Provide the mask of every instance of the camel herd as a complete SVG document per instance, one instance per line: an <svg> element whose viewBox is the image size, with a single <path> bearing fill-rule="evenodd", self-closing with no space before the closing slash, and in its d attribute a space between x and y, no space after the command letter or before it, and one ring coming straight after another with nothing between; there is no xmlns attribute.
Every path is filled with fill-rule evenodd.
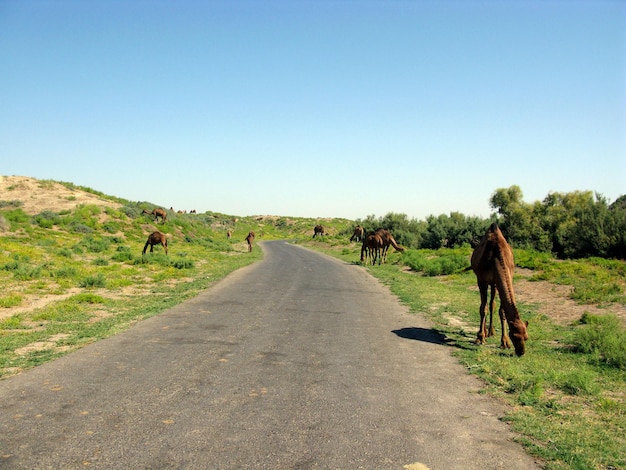
<svg viewBox="0 0 626 470"><path fill-rule="evenodd" d="M515 300L513 285L514 258L512 250L496 223L492 223L472 253L470 269L475 273L480 293L480 325L476 340L476 344L484 344L487 337L494 335L493 315L495 307L495 293L498 292L500 299L499 315L501 324L501 348L505 349L513 347L517 356L522 356L525 352L525 343L528 339L527 327L528 323L521 320ZM397 243L390 231L382 228L366 235L363 227L357 225L349 241L362 242L360 261L366 265L369 261L372 265L385 263L389 246L393 247L396 251L403 252L404 248ZM157 230L150 234L143 249L142 256L149 246L152 253L155 245L162 245L167 256L168 251L167 236ZM162 208L155 208L150 212L144 209L141 214L153 215L156 223L160 217L163 225L168 215ZM252 252L255 232L251 230L244 239L248 246L248 252ZM314 227L313 238L325 235L325 228L319 224ZM490 289L489 308L489 329L486 325L486 307ZM232 235L232 230L228 230L227 237L230 241Z"/></svg>

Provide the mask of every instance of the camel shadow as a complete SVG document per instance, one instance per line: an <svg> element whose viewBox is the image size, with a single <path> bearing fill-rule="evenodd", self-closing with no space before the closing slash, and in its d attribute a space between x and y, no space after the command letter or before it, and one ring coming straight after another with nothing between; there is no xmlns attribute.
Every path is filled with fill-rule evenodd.
<svg viewBox="0 0 626 470"><path fill-rule="evenodd" d="M441 345L448 345L452 342L445 335L434 329L429 329L417 327L410 327L391 331L401 338Z"/></svg>
<svg viewBox="0 0 626 470"><path fill-rule="evenodd" d="M435 329L429 329L417 327L410 327L391 331L401 338L419 341L451 347L459 349L472 350L476 348L474 342L466 342L453 339Z"/></svg>

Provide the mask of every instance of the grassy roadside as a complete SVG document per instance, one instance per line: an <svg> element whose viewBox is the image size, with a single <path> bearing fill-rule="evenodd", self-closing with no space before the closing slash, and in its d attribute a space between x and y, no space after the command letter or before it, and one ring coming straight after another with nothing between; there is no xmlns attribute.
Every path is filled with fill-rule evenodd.
<svg viewBox="0 0 626 470"><path fill-rule="evenodd" d="M537 313L536 305L520 304L521 317L530 322L530 339L525 357L517 358L510 352L499 350L499 337L491 338L486 346L474 345L477 328L478 295L474 288L475 274L454 268L455 259L464 259L465 266L471 250L454 253L448 250L444 253L430 252L425 255L429 262L422 272L407 269L407 264L415 262L415 253L400 254L391 253L387 265L365 267L414 312L425 315L432 321L434 329L445 336L450 351L469 372L480 377L485 383L484 392L509 404L509 411L502 419L510 424L527 450L544 461L546 469L626 469L626 365L623 361L626 344L626 334L618 319L611 316L603 318L586 315L574 324L562 326ZM600 270L592 259L589 263L577 263L575 269L563 264L558 271L552 266L536 273L537 278L553 277L552 282L568 282L588 292L601 291L606 284L619 284L623 282L622 261ZM358 262L360 248L355 245L306 243L311 246L348 262ZM431 269L435 274L442 264L452 266L453 274L428 276L423 273ZM525 265L531 264L532 254L524 254L520 257ZM599 286L589 282L589 272L595 272ZM606 341L614 349L606 353L599 344ZM606 302L592 295L596 303Z"/></svg>

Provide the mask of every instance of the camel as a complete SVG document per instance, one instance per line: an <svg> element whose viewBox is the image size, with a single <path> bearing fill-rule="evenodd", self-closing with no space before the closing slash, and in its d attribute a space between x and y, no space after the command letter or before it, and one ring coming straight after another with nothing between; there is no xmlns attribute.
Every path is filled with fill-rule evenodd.
<svg viewBox="0 0 626 470"><path fill-rule="evenodd" d="M159 222L158 221L158 217L161 217L162 221L163 225L164 224L167 217L167 215L166 211L160 208L155 208L150 212L145 209L142 212L142 214L146 213L144 214L152 215L155 217L155 221Z"/></svg>
<svg viewBox="0 0 626 470"><path fill-rule="evenodd" d="M250 231L246 238L244 239L247 241L248 245L248 252L252 252L254 237L255 239L255 235L254 231Z"/></svg>
<svg viewBox="0 0 626 470"><path fill-rule="evenodd" d="M503 349L511 348L511 339L517 356L522 356L525 352L525 342L528 338L527 328L529 322L522 322L516 305L513 287L514 258L512 250L495 221L489 228L471 255L471 267L476 275L481 298L480 310L480 326L476 340L476 344L484 344L487 336L485 307L486 309L488 288L491 287L490 311L490 327L489 336L494 335L492 324L494 303L494 287L498 291L500 302L499 314L502 328L501 345ZM505 318L509 328L510 339L506 331Z"/></svg>
<svg viewBox="0 0 626 470"><path fill-rule="evenodd" d="M317 225L314 227L314 231L313 238L314 238L317 236L322 236L325 234L325 230L323 226L321 225Z"/></svg>
<svg viewBox="0 0 626 470"><path fill-rule="evenodd" d="M229 241L232 237L232 230L228 230L227 233L227 238Z"/></svg>
<svg viewBox="0 0 626 470"><path fill-rule="evenodd" d="M386 262L387 253L390 245L394 247L394 249L400 252L404 252L404 248L402 246L398 245L391 233L385 229L380 228L375 232L382 238L383 246L381 252L382 258L382 262Z"/></svg>
<svg viewBox="0 0 626 470"><path fill-rule="evenodd" d="M362 240L364 235L364 228L359 225L357 225L354 229L353 235L351 236L350 241L350 242L354 241L358 242Z"/></svg>
<svg viewBox="0 0 626 470"><path fill-rule="evenodd" d="M150 245L150 252L153 253L153 247L160 244L163 246L166 256L168 253L168 245L166 235L165 235L159 231L155 231L150 234L143 249L142 255L145 255L148 245Z"/></svg>
<svg viewBox="0 0 626 470"><path fill-rule="evenodd" d="M378 233L374 233L367 236L363 241L361 252L361 263L367 263L367 259L369 255L372 265L375 265L377 258L380 266L381 262L381 250L383 246L383 241L381 237Z"/></svg>

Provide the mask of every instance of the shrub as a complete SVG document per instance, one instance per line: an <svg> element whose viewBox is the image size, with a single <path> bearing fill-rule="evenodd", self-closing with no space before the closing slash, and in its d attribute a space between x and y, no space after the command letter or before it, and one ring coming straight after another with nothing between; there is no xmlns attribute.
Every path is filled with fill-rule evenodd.
<svg viewBox="0 0 626 470"><path fill-rule="evenodd" d="M76 221L72 221L69 225L69 229L73 232L78 233L92 233L94 230L90 227L80 222Z"/></svg>
<svg viewBox="0 0 626 470"><path fill-rule="evenodd" d="M110 258L114 261L121 262L129 261L133 259L133 255L129 246L118 246L115 254Z"/></svg>
<svg viewBox="0 0 626 470"><path fill-rule="evenodd" d="M423 252L412 250L405 251L402 262L415 271L422 272L428 276L433 276L448 275L463 270L469 266L469 262L468 257L459 253L444 249L429 254L428 256Z"/></svg>
<svg viewBox="0 0 626 470"><path fill-rule="evenodd" d="M626 329L622 327L619 318L615 315L593 315L585 313L580 321L581 324L575 332L573 341L575 350L579 352L591 354L594 360L621 369L626 369Z"/></svg>
<svg viewBox="0 0 626 470"><path fill-rule="evenodd" d="M49 211L44 211L38 214L33 217L33 222L43 228L51 228L55 225L60 223L60 219L59 215L53 212Z"/></svg>
<svg viewBox="0 0 626 470"><path fill-rule="evenodd" d="M23 297L19 295L12 294L4 297L0 297L0 307L4 308L8 308L20 305L23 299Z"/></svg>
<svg viewBox="0 0 626 470"><path fill-rule="evenodd" d="M105 231L109 233L116 233L119 231L121 231L121 227L120 223L112 221L107 221L102 226Z"/></svg>
<svg viewBox="0 0 626 470"><path fill-rule="evenodd" d="M180 269L193 268L194 264L192 260L187 259L183 258L178 258L172 262L172 266L176 268L176 269Z"/></svg>
<svg viewBox="0 0 626 470"><path fill-rule="evenodd" d="M85 248L89 252L96 253L100 253L105 251L109 248L111 241L107 238L98 238L90 236L86 236L80 241L79 245Z"/></svg>
<svg viewBox="0 0 626 470"><path fill-rule="evenodd" d="M77 275L77 270L75 267L71 266L64 266L55 271L54 273L54 277L65 278L69 278L73 277Z"/></svg>
<svg viewBox="0 0 626 470"><path fill-rule="evenodd" d="M83 288L104 288L106 284L104 276L100 273L85 277L79 281L79 286Z"/></svg>

